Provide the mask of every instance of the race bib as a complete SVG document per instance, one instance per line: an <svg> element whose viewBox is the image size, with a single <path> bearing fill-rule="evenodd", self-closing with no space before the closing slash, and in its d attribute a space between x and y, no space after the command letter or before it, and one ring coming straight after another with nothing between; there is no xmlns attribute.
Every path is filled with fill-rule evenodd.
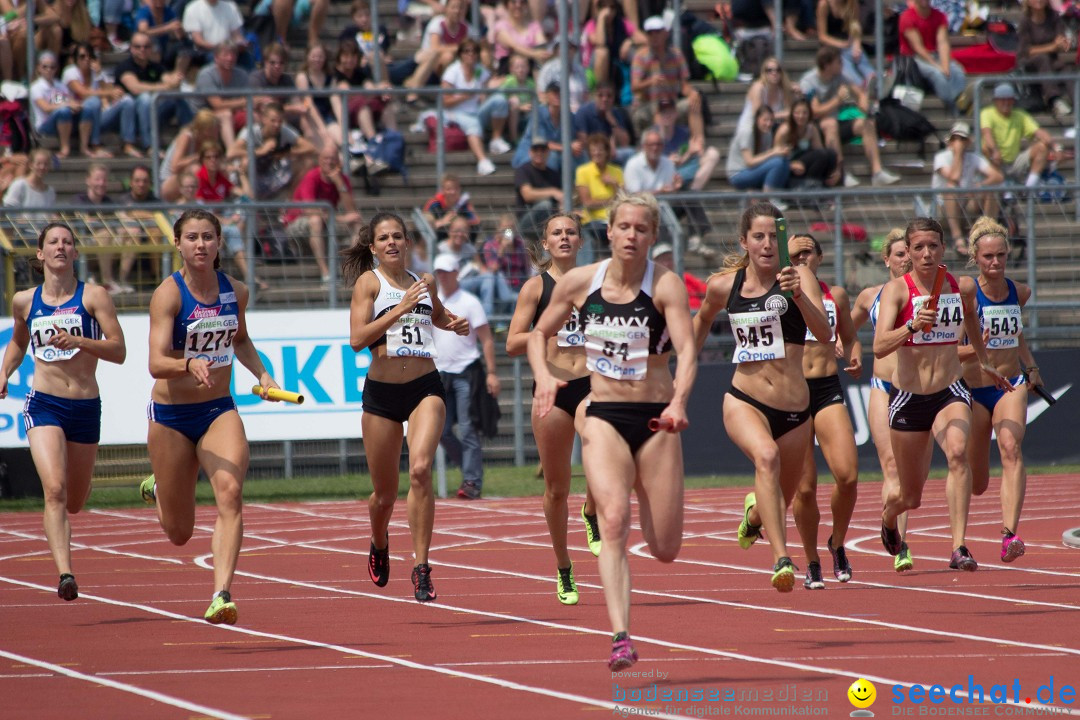
<svg viewBox="0 0 1080 720"><path fill-rule="evenodd" d="M736 348L732 362L739 363L786 358L779 313L769 310L761 311L729 314L729 320L736 343Z"/></svg>
<svg viewBox="0 0 1080 720"><path fill-rule="evenodd" d="M574 307L570 316L564 325L558 332L556 336L558 347L582 347L585 343L585 338L581 329L579 311Z"/></svg>
<svg viewBox="0 0 1080 720"><path fill-rule="evenodd" d="M935 323L929 330L918 332L912 337L912 343L916 345L925 344L954 344L958 342L963 330L963 307L961 295L957 293L941 294L938 301L938 315ZM917 314L929 297L924 295L912 298L913 315Z"/></svg>
<svg viewBox="0 0 1080 720"><path fill-rule="evenodd" d="M73 336L83 336L83 323L81 314L68 313L48 316L38 316L31 321L30 328L34 349L34 357L45 362L54 362L68 360L78 353L79 349L62 350L48 344L50 339L57 334L57 328L61 329Z"/></svg>
<svg viewBox="0 0 1080 720"><path fill-rule="evenodd" d="M987 349L1002 349L1015 348L1019 346L1019 337L1023 330L1021 308L1017 305L997 305L984 307L982 311L982 330L990 332L986 345Z"/></svg>
<svg viewBox="0 0 1080 720"><path fill-rule="evenodd" d="M425 306L417 306L414 310L398 319L390 328L386 334L388 356L403 357L412 357L433 359L437 357L433 336L431 316L431 309Z"/></svg>
<svg viewBox="0 0 1080 720"><path fill-rule="evenodd" d="M188 326L185 343L184 358L201 359L207 362L210 368L224 367L232 364L234 357L234 348L233 343L238 327L238 319L236 315L216 315L197 319Z"/></svg>
<svg viewBox="0 0 1080 720"><path fill-rule="evenodd" d="M588 370L612 379L638 381L646 378L650 340L650 330L642 313L640 318L612 317L596 318L586 325L584 335Z"/></svg>
<svg viewBox="0 0 1080 720"><path fill-rule="evenodd" d="M824 307L828 320L831 332L829 342L835 343L836 339L837 312L834 300L827 298L823 298ZM805 337L805 342L821 342L812 333L808 328Z"/></svg>

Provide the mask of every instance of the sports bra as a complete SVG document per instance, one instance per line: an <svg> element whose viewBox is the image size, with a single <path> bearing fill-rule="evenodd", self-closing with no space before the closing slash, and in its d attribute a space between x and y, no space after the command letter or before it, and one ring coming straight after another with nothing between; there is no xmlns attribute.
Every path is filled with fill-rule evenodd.
<svg viewBox="0 0 1080 720"><path fill-rule="evenodd" d="M48 344L59 328L74 336L80 336L92 339L100 339L100 329L96 320L88 312L83 304L84 283L79 281L72 297L61 305L55 306L46 304L42 299L42 287L38 286L35 290L29 312L25 322L30 337L33 357L38 360L52 362L67 360L73 357L79 352L78 348L63 350Z"/></svg>
<svg viewBox="0 0 1080 720"><path fill-rule="evenodd" d="M1014 282L1006 278L1009 295L1001 302L990 300L983 292L980 285L976 282L976 293L977 307L981 328L984 332L989 331L989 336L986 344L987 350L1007 349L1019 347L1019 338L1023 331L1022 314L1017 290Z"/></svg>
<svg viewBox="0 0 1080 720"><path fill-rule="evenodd" d="M569 317L563 326L559 330L556 336L558 347L582 347L585 342L584 336L581 330L579 313L577 308L573 308ZM534 328L550 301L556 282L549 272L545 271L541 276L542 284L542 290L532 322Z"/></svg>
<svg viewBox="0 0 1080 720"><path fill-rule="evenodd" d="M415 307L393 323L386 333L372 342L368 348L386 344L388 355L400 357L416 357L433 359L437 357L437 352L434 344L432 319L433 307L429 296L425 293ZM406 291L392 286L376 267L373 271L380 283L380 288L373 305L372 320L377 319L399 304ZM420 281L419 277L410 271L406 271L414 281Z"/></svg>
<svg viewBox="0 0 1080 720"><path fill-rule="evenodd" d="M741 297L741 290L745 281L746 269L741 267L735 275L726 308L737 347L733 357L735 363L786 358L785 344L806 345L807 327L800 310L782 293L778 281L763 295L752 298Z"/></svg>
<svg viewBox="0 0 1080 720"><path fill-rule="evenodd" d="M210 368L224 367L232 364L234 356L233 341L239 326L238 321L239 308L235 291L225 273L217 270L218 288L218 298L213 304L203 304L192 295L179 269L171 275L180 290L182 305L174 319L172 338L172 350L183 350L185 358L205 360Z"/></svg>
<svg viewBox="0 0 1080 720"><path fill-rule="evenodd" d="M957 344L963 329L963 305L957 281L951 274L946 273L946 282L948 286L948 292L941 292L938 301L938 316L933 326L928 330L916 332L905 341L904 346L927 345L940 345ZM897 317L894 329L903 327L913 319L919 308L929 299L929 295L918 295L918 290L909 272L903 276L908 289L909 299Z"/></svg>

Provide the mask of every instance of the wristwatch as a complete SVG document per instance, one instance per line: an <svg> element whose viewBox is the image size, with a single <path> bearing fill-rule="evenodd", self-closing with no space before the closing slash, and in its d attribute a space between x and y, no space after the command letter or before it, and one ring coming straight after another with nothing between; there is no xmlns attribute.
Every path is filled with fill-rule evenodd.
<svg viewBox="0 0 1080 720"><path fill-rule="evenodd" d="M906 328L908 332L912 335L916 334L917 331L913 324L912 320L908 320L906 324Z"/></svg>

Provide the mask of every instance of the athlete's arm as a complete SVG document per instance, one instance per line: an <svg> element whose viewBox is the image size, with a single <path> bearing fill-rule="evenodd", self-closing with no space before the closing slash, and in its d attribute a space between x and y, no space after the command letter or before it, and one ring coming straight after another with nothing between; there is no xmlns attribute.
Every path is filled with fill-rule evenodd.
<svg viewBox="0 0 1080 720"><path fill-rule="evenodd" d="M1021 332L1018 339L1019 345L1019 358L1025 370L1028 383L1037 386L1044 386L1037 364L1022 332ZM1021 283L1016 283L1016 287L1020 306L1023 308L1031 297L1031 290L1029 286Z"/></svg>
<svg viewBox="0 0 1080 720"><path fill-rule="evenodd" d="M97 340L81 336L74 336L57 327L57 334L50 338L49 344L64 349L76 348L107 362L122 364L126 358L126 347L124 335L116 315L115 305L105 288L95 285L84 285L83 303L90 315L94 317L101 329L102 338Z"/></svg>
<svg viewBox="0 0 1080 720"><path fill-rule="evenodd" d="M170 276L155 291L151 299L149 310L150 320L149 347L149 368L151 376L156 379L172 379L185 376L189 371L189 364L184 357L172 357L172 330L174 319L181 307L180 292L174 280ZM208 379L209 373L205 366L205 362L193 360L191 364L201 363Z"/></svg>
<svg viewBox="0 0 1080 720"><path fill-rule="evenodd" d="M586 290L592 271L590 266L572 270L561 278L560 282L555 285L549 304L534 328L528 335L526 347L528 360L536 383L533 401L538 417L543 417L550 412L554 404L555 395L558 389L565 386L567 382L557 380L550 374L547 364L547 339L556 334L570 316L574 307L573 300Z"/></svg>
<svg viewBox="0 0 1080 720"><path fill-rule="evenodd" d="M882 290L873 347L875 358L882 358L892 353L905 344L912 335L906 325L898 328L894 328L899 311L907 301L907 287L902 277L887 282ZM924 323L933 324L937 312L923 306L912 322L912 326L917 327Z"/></svg>
<svg viewBox="0 0 1080 720"><path fill-rule="evenodd" d="M674 381L674 394L668 405L661 413L661 417L672 420L671 432L679 432L687 428L689 424L686 412L689 395L696 378L697 364L697 344L688 303L688 296L685 285L681 278L671 271L664 270L656 282L656 298L658 309L664 316L677 359Z"/></svg>
<svg viewBox="0 0 1080 720"><path fill-rule="evenodd" d="M696 352L700 353L716 316L727 304L733 283L734 273L715 274L708 279L705 297L701 306L693 319L693 328Z"/></svg>
<svg viewBox="0 0 1080 720"><path fill-rule="evenodd" d="M370 346L374 341L386 333L395 322L415 306L427 291L427 287L423 280L415 282L404 294L401 302L376 319L372 319L372 313L375 297L379 290L379 282L374 273L363 273L354 285L350 311L350 344L354 351L359 351Z"/></svg>
<svg viewBox="0 0 1080 720"><path fill-rule="evenodd" d="M470 326L467 318L463 316L456 316L447 309L438 298L437 287L434 277L426 273L420 278L427 286L427 291L431 300L433 310L432 323L434 327L463 336L468 335L470 331Z"/></svg>
<svg viewBox="0 0 1080 720"><path fill-rule="evenodd" d="M238 328L233 340L235 358L257 378L262 389L261 396L264 400L268 400L268 389L280 387L266 370L247 331L246 322L246 307L249 296L248 290L244 284L232 279L232 284L237 297L238 317Z"/></svg>
<svg viewBox="0 0 1080 720"><path fill-rule="evenodd" d="M837 337L841 341L843 349L843 358L848 365L842 369L855 379L859 379L862 372L862 364L861 359L862 347L857 337L849 307L849 297L846 291L842 287L834 286L831 291L836 307L837 321Z"/></svg>
<svg viewBox="0 0 1080 720"><path fill-rule="evenodd" d="M964 310L964 327L968 337L970 345L973 349L984 372L989 375L999 389L1012 392L1014 389L1010 381L1001 374L991 362L986 349L978 319L974 287L973 283L969 285L960 285L960 292Z"/></svg>
<svg viewBox="0 0 1080 720"><path fill-rule="evenodd" d="M958 339L957 351L961 363L965 363L977 360L975 351L968 338L965 324ZM958 279L958 285L962 294L968 291L974 292L975 284L975 280L969 276L963 276ZM985 345L989 334L983 331L983 344Z"/></svg>
<svg viewBox="0 0 1080 720"><path fill-rule="evenodd" d="M778 277L782 290L793 292L793 300L800 311L810 332L817 338L827 338L831 336L832 332L824 306L819 283L811 271L805 266L783 268ZM789 278L791 269L795 271L796 275L794 279Z"/></svg>
<svg viewBox="0 0 1080 720"><path fill-rule="evenodd" d="M529 327L538 305L543 282L541 276L534 276L525 283L518 296L514 312L509 325L506 343L506 350L509 356L523 355L526 351L529 333Z"/></svg>
<svg viewBox="0 0 1080 720"><path fill-rule="evenodd" d="M873 299L882 286L873 286L866 288L859 294L851 311L851 320L853 329L856 333L869 318Z"/></svg>
<svg viewBox="0 0 1080 720"><path fill-rule="evenodd" d="M17 292L13 298L13 328L12 337L5 351L3 362L3 375L0 379L0 399L6 398L8 393L8 381L12 373L21 365L30 342L30 336L25 321L32 298L33 289Z"/></svg>

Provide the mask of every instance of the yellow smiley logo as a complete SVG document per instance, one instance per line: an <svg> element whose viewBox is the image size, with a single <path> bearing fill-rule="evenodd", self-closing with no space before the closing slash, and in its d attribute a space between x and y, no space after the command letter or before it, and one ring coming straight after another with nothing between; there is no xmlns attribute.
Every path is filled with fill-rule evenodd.
<svg viewBox="0 0 1080 720"><path fill-rule="evenodd" d="M847 693L849 700L854 707L862 709L870 707L876 699L876 689L874 685L865 679L860 678L853 683L849 688Z"/></svg>

